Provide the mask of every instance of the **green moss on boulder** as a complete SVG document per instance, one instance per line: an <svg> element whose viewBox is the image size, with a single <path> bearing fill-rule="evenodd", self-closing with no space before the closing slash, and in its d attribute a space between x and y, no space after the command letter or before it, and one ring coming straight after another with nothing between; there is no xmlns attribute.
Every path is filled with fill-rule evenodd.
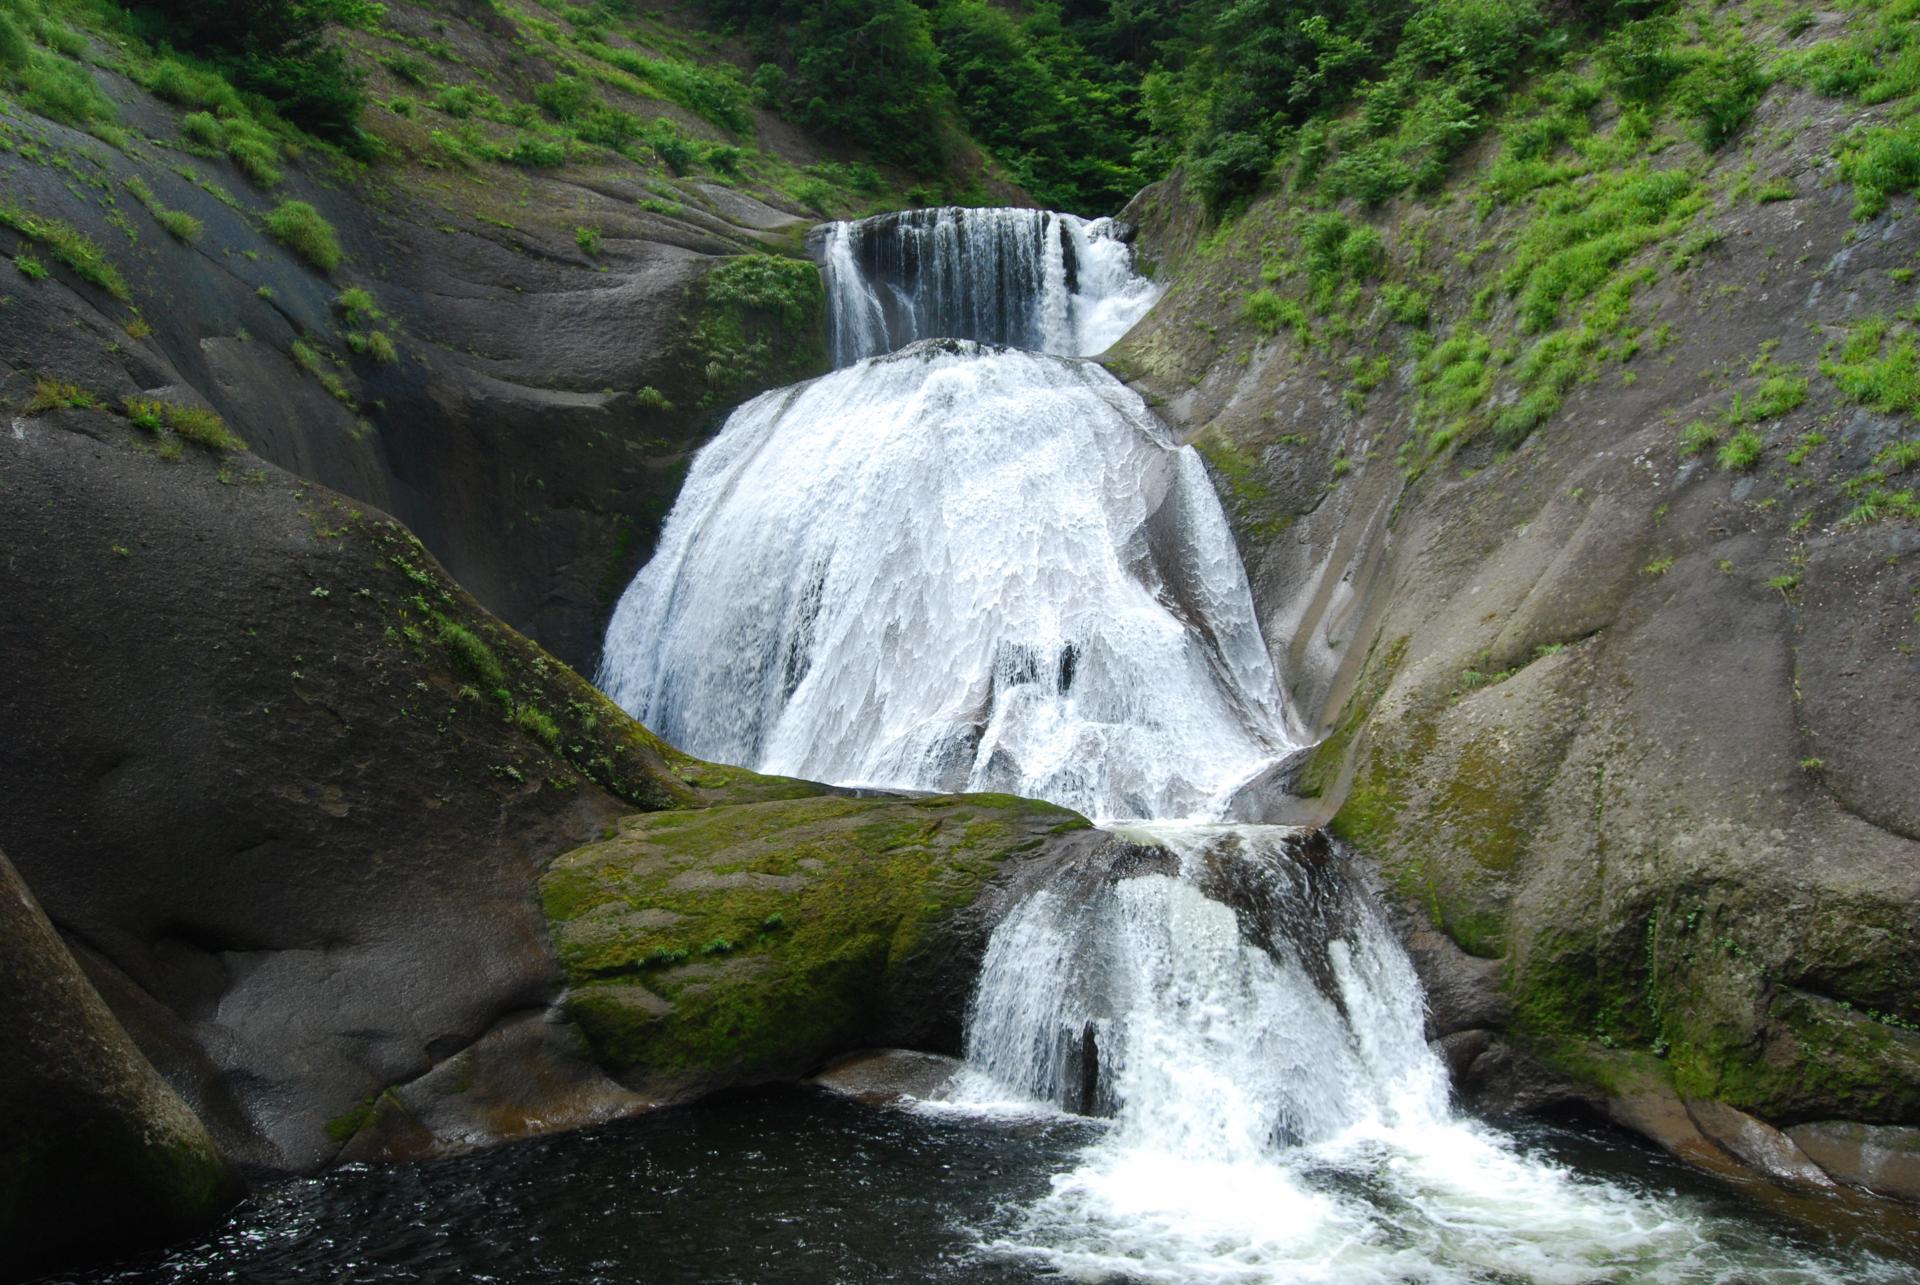
<svg viewBox="0 0 1920 1285"><path fill-rule="evenodd" d="M896 1037L948 1002L922 991L931 971L950 975L949 959L970 948L951 927L1010 856L1035 851L1054 835L1087 828L1084 818L1058 807L1001 794L910 799L806 798L626 817L614 836L558 857L541 878L540 895L571 986L568 1008L603 1064L651 1091L674 1097L709 1087L799 1074L840 1049Z"/></svg>

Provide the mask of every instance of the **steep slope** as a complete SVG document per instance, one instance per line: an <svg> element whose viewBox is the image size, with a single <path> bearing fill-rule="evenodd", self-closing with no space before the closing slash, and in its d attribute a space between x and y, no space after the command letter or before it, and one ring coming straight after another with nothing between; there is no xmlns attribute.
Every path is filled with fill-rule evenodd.
<svg viewBox="0 0 1920 1285"><path fill-rule="evenodd" d="M1335 203L1306 175L1219 225L1164 186L1132 208L1172 285L1163 303L1108 359L1197 439L1232 510L1272 648L1325 740L1295 777L1305 808L1379 864L1422 955L1442 1037L1468 1090L1496 1109L1584 1098L1686 1152L1818 1175L1765 1119L1823 1153L1831 1176L1916 1196L1896 1164L1869 1176L1854 1121L1875 1123L1891 1153L1920 1151L1920 1009L1920 763L1910 731L1920 713L1920 576L1909 473L1916 459L1912 202L1861 163L1912 109L1855 107L1819 71L1905 38L1901 6L1862 5L1805 19L1737 7L1699 16L1699 46L1749 48L1760 68L1752 116L1721 142L1695 126L1676 102L1636 90L1609 45L1521 88L1511 110L1431 195Z"/></svg>
<svg viewBox="0 0 1920 1285"><path fill-rule="evenodd" d="M752 105L727 44L677 20L522 5L391 6L334 36L369 79L360 142L350 151L299 132L203 62L149 46L119 11L23 2L9 21L39 34L13 72L0 68L0 256L15 260L0 296L0 402L24 403L37 376L71 380L109 397L162 390L212 406L270 461L402 517L473 593L578 668L591 665L610 600L644 559L696 445L731 403L824 368L823 299L801 236L818 215L896 206L914 175L861 162ZM954 180L1011 197L960 139Z"/></svg>

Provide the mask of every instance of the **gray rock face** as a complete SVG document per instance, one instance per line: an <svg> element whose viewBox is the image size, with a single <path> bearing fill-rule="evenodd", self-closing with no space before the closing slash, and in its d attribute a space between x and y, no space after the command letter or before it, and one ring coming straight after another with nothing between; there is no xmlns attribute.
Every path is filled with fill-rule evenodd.
<svg viewBox="0 0 1920 1285"><path fill-rule="evenodd" d="M0 439L0 576L0 726L0 772L10 784L0 838L74 953L62 967L133 1060L131 1038L173 1086L182 1129L203 1122L223 1153L251 1172L311 1171L343 1159L425 1157L650 1108L663 1084L678 1101L730 1084L800 1077L847 1050L881 1042L953 1045L978 955L1016 875L1107 841L1072 812L999 795L912 800L767 777L692 760L658 740L544 651L492 620L397 523L255 459L191 446L170 461L120 417L74 410L14 421ZM766 1014L739 1040L715 1038L730 1005ZM31 1001L55 1035L73 1003ZM651 966L660 934L679 947L672 970ZM642 974L606 965L608 950L630 950ZM1 1154L30 1122L12 1117L0 1134ZM581 881L588 866L610 879L603 890ZM854 941L873 968L850 967Z"/></svg>
<svg viewBox="0 0 1920 1285"><path fill-rule="evenodd" d="M1497 1109L1561 1099L1721 1104L1781 1139L1804 1122L1920 1123L1920 826L1920 615L1920 540L1910 522L1844 522L1854 500L1838 487L1914 426L1852 407L1818 370L1826 342L1856 320L1907 306L1887 274L1912 256L1895 218L1854 227L1845 185L1782 205L1744 205L1703 216L1729 245L1678 276L1658 263L1634 299L1634 325L1671 327L1671 357L1572 386L1558 412L1510 453L1480 439L1409 477L1400 462L1423 459L1422 387L1409 360L1358 403L1343 386L1349 359L1404 350L1390 325L1368 347L1316 333L1316 348L1254 334L1236 311L1272 244L1295 233L1283 199L1253 206L1224 248L1199 256L1190 210L1152 189L1127 214L1175 278L1156 311L1106 358L1209 456L1240 541L1270 647L1299 708L1326 740L1292 779L1318 806L1293 820L1325 821L1378 868L1434 1002L1432 1030L1472 1098ZM1498 273L1473 257L1519 226L1523 210L1459 229L1411 210L1377 217L1389 245L1418 231L1435 292L1438 341ZM1723 422L1760 367L1806 376L1806 402L1757 426L1764 452L1748 472L1678 453L1678 425ZM1756 122L1758 164L1790 168L1816 162L1846 113L1776 91ZM1625 1110L1619 1117L1668 1140L1697 1135L1722 1159L1742 1150L1740 1130L1658 1129ZM1491 316L1470 323L1528 346L1494 287ZM1806 1157L1843 1182L1860 1167L1839 1145ZM1765 131L1786 118L1809 125L1791 140ZM1774 1169L1756 1144L1746 1164Z"/></svg>
<svg viewBox="0 0 1920 1285"><path fill-rule="evenodd" d="M201 1122L144 1058L93 988L4 854L0 854L0 1010L8 1026L0 1044L0 1263L0 1279L18 1279L67 1262L102 1256L188 1232L208 1220L238 1193Z"/></svg>
<svg viewBox="0 0 1920 1285"><path fill-rule="evenodd" d="M532 176L510 222L481 190L423 182L400 203L367 186L333 186L294 166L271 195L257 190L226 160L140 146L120 152L58 124L25 115L15 126L36 152L0 151L0 189L25 209L66 222L99 243L130 284L124 302L65 274L11 288L0 336L0 390L13 403L37 374L74 382L108 399L161 390L215 407L263 459L401 518L477 598L577 668L591 668L612 601L648 554L689 461L726 408L758 390L824 370L824 313L796 330L746 306L709 305L707 276L736 255L798 252L806 220L744 196L718 197L689 183L662 216L636 204L653 193L633 175ZM286 198L310 202L333 227L346 257L331 274L316 271L266 234L261 215ZM205 226L194 245L167 236L129 200L131 237L108 218L129 213L90 198L71 173L109 193L136 177L167 207L187 212ZM114 73L99 77L129 125L157 139L177 136L179 112ZM716 375L701 324L710 320L770 346L763 368L729 360ZM398 360L354 352L353 334L390 334ZM350 285L370 293L379 315L348 314L337 300ZM604 242L592 257L573 243L576 224L600 228Z"/></svg>

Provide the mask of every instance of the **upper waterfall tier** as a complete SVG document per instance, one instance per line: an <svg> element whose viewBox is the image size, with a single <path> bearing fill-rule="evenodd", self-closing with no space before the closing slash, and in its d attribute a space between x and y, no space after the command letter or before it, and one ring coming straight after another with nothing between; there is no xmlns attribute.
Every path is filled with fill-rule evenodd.
<svg viewBox="0 0 1920 1285"><path fill-rule="evenodd" d="M1138 321L1159 295L1156 286L1134 272L1132 253L1117 223L1036 210L946 208L916 210L827 225L817 231L816 248L825 266L833 357L837 368L927 338L962 338L1063 355L1094 355L1111 345Z"/></svg>
<svg viewBox="0 0 1920 1285"><path fill-rule="evenodd" d="M1295 745L1234 542L1196 452L1176 445L1139 397L1092 362L932 340L748 402L699 456L651 560L623 596L610 625L599 682L617 701L675 743L705 757L823 781L940 790L1003 790L1052 800L1101 818L1216 814L1229 793Z"/></svg>

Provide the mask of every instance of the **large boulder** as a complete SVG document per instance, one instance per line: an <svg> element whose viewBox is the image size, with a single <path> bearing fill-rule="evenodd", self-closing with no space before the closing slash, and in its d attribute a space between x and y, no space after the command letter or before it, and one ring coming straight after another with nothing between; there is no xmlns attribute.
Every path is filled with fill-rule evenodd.
<svg viewBox="0 0 1920 1285"><path fill-rule="evenodd" d="M881 1039L951 1045L982 929L967 910L1004 867L1087 839L1076 815L1010 798L864 799L690 759L657 739L554 658L487 615L395 521L243 453L217 452L91 409L16 419L0 438L0 581L1 773L10 783L0 840L115 1014L234 1160L254 1170L311 1171L339 1158L425 1155L592 1121L735 1083L805 1073L839 1052ZM611 979L627 967L661 990L656 1002L627 985L623 997L676 1015L646 1038L609 1034ZM717 1008L765 1026L748 1056L686 1057L684 1047L715 1029ZM680 967L648 972L654 942L638 925L676 923L660 940Z"/></svg>
<svg viewBox="0 0 1920 1285"><path fill-rule="evenodd" d="M7 1025L0 1043L0 1279L19 1279L70 1260L103 1256L189 1232L219 1211L238 1190L201 1122L145 1059L91 985L5 856L0 853L0 1011Z"/></svg>

